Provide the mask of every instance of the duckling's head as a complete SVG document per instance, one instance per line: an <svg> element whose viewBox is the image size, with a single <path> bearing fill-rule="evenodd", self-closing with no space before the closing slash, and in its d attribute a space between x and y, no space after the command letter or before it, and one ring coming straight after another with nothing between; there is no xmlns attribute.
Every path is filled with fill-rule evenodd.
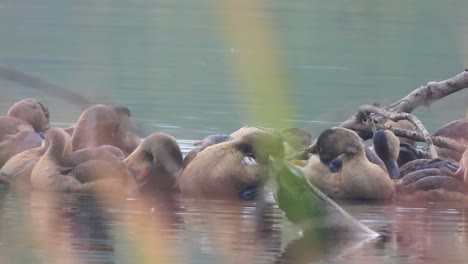
<svg viewBox="0 0 468 264"><path fill-rule="evenodd" d="M339 167L342 163L342 159L346 157L350 157L356 155L364 154L364 150L362 141L360 137L353 131L345 128L337 127L327 129L321 133L317 139L316 143L311 152L318 155L322 163L328 166L333 165L330 168L332 171L337 170L339 171ZM337 168L333 168L337 166Z"/></svg>
<svg viewBox="0 0 468 264"><path fill-rule="evenodd" d="M177 140L170 135L160 132L151 135L144 139L140 146L125 159L124 162L129 170L141 187L146 186L153 191L157 190L164 191L171 191L175 186L176 177L181 173L183 160L179 146L176 141Z"/></svg>
<svg viewBox="0 0 468 264"><path fill-rule="evenodd" d="M44 104L37 100L29 98L19 101L12 105L8 111L7 115L9 116L16 117L28 123L33 127L36 132L41 134L46 132L50 127L50 116L48 108Z"/></svg>
<svg viewBox="0 0 468 264"><path fill-rule="evenodd" d="M59 162L69 158L69 156L72 152L72 147L70 135L61 128L52 128L47 131L43 144L48 147L46 153L49 157L54 159Z"/></svg>
<svg viewBox="0 0 468 264"><path fill-rule="evenodd" d="M396 137L392 131L388 130L379 130L374 133L373 139L374 149L376 153L384 163L386 167L388 173L391 178L398 178L400 174L399 169L397 162L400 150L400 140Z"/></svg>
<svg viewBox="0 0 468 264"><path fill-rule="evenodd" d="M250 152L252 156L258 163L266 165L269 163L269 157L271 156L277 158L283 159L285 154L284 151L283 138L281 134L277 131L273 129L260 127L250 127L246 128L242 128L230 135L237 141L241 142L240 147L245 146L246 149L243 151L246 153Z"/></svg>

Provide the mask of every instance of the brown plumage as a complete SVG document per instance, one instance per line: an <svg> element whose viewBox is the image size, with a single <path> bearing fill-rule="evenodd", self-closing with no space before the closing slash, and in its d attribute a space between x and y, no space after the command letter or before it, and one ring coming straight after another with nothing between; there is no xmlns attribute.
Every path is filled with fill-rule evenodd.
<svg viewBox="0 0 468 264"><path fill-rule="evenodd" d="M318 137L316 147L314 151L317 155L312 155L304 168L305 178L325 193L332 197L358 199L392 199L395 191L394 185L386 171L366 158L363 144L360 137L353 131L344 128L334 127L326 130ZM341 166L340 170L335 172L329 170L334 166Z"/></svg>
<svg viewBox="0 0 468 264"><path fill-rule="evenodd" d="M19 153L29 149L39 147L42 143L42 138L37 133L32 130L26 130L13 135L5 135L0 142L0 167L1 169L4 165L10 158Z"/></svg>
<svg viewBox="0 0 468 264"><path fill-rule="evenodd" d="M281 136L271 130L254 127L245 127L231 134L234 139L229 141L220 143L210 146L198 153L196 157L190 162L184 170L178 181L181 192L185 195L199 197L212 197L228 199L252 199L256 192L261 192L264 183L268 177L268 164L270 155L282 158L284 157L284 151Z"/></svg>
<svg viewBox="0 0 468 264"><path fill-rule="evenodd" d="M48 141L38 147L29 149L19 153L11 157L4 165L0 170L0 180L12 186L20 188L28 189L31 187L30 176L32 171L34 167L37 163L42 155L44 154L48 147Z"/></svg>
<svg viewBox="0 0 468 264"><path fill-rule="evenodd" d="M15 117L24 121L32 126L34 130L38 133L45 133L49 129L50 125L50 114L48 108L42 103L36 99L29 98L17 102L10 107L7 114L8 116Z"/></svg>
<svg viewBox="0 0 468 264"><path fill-rule="evenodd" d="M45 152L34 167L31 173L31 180L32 188L36 190L49 191L78 192L91 192L114 191L123 192L127 184L131 178L123 165L119 167L107 161L97 160L88 161L78 164L73 164L72 157L72 146L70 137L63 129L57 128L51 128L47 133L45 139L46 145L48 146Z"/></svg>
<svg viewBox="0 0 468 264"><path fill-rule="evenodd" d="M439 136L448 138L456 141L462 144L468 145L468 120L467 118L461 119L450 122L443 126L433 133L433 136ZM436 151L440 157L451 158L459 162L463 153L458 152L451 150L443 148L436 147Z"/></svg>
<svg viewBox="0 0 468 264"><path fill-rule="evenodd" d="M124 160L130 172L134 177L144 192L152 192L156 191L161 192L172 192L176 187L175 183L177 178L180 174L182 169L183 158L178 144L175 138L167 134L160 132L151 135L144 139L142 143Z"/></svg>
<svg viewBox="0 0 468 264"><path fill-rule="evenodd" d="M72 144L74 150L101 146L102 145L112 145L121 149L128 154L135 150L140 142L138 138L130 132L131 122L131 113L129 109L125 107L115 107L104 105L94 105L83 112L80 116L72 131Z"/></svg>

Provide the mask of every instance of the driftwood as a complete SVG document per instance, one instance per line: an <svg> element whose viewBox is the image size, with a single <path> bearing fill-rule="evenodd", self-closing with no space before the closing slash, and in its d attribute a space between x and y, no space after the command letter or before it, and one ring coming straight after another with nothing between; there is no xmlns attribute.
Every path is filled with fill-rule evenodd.
<svg viewBox="0 0 468 264"><path fill-rule="evenodd" d="M379 108L372 105L364 105L359 108L359 112L343 123L340 126L355 130L365 139L370 138L374 129L378 126L382 129L391 129L397 136L409 138L415 141L426 142L429 156L434 157L438 157L433 145L444 148L449 148L458 151L464 151L468 146L461 144L449 139L441 137L432 137L425 128L418 118L410 114L413 110L422 105L428 107L435 101L443 98L453 93L468 87L468 70L465 71L449 79L438 82L430 82L425 86L421 86L400 100L384 108ZM383 125L386 119L397 121L405 119L411 122L416 129L417 132ZM373 126L369 126L368 118L372 119Z"/></svg>
<svg viewBox="0 0 468 264"><path fill-rule="evenodd" d="M420 142L426 142L429 156L433 157L437 157L437 153L435 152L434 145L444 148L448 148L456 151L463 152L468 146L443 137L435 137L430 135L419 119L410 113L418 107L422 105L428 107L434 102L460 90L468 88L468 68L461 73L444 81L436 82L429 82L427 85L419 87L403 98L385 107L381 108L374 105L364 105L359 108L359 111L339 126L356 131L364 140L370 139L376 129L388 129L395 133L396 136L403 137ZM384 122L388 119L396 122L405 119L411 122L414 126L416 130L412 131L396 127L384 125ZM300 156L311 152L315 145L313 144L304 150L304 152L297 154Z"/></svg>

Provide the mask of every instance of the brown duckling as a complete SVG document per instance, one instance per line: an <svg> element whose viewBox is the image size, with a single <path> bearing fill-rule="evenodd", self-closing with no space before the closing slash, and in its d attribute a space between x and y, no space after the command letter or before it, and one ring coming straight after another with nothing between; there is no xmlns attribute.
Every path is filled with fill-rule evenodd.
<svg viewBox="0 0 468 264"><path fill-rule="evenodd" d="M131 111L126 107L115 107L104 105L94 105L83 112L80 116L76 124L70 132L72 133L72 144L74 150L96 147L103 145L112 145L121 149L127 154L133 152L140 143L140 139L130 132L131 122Z"/></svg>
<svg viewBox="0 0 468 264"><path fill-rule="evenodd" d="M49 146L34 167L31 173L31 182L32 188L36 190L49 191L78 192L112 191L115 188L122 192L124 186L130 179L127 171L121 167L116 167L111 162L94 160L81 163L72 167L72 146L70 137L62 128L52 128L46 133L45 140L45 145Z"/></svg>
<svg viewBox="0 0 468 264"><path fill-rule="evenodd" d="M465 201L466 199L463 194L465 190L463 184L463 174L457 161L447 158L437 158L433 159L419 159L407 163L400 168L402 178L396 182L397 192L397 198L401 200L424 200L437 201L446 200Z"/></svg>
<svg viewBox="0 0 468 264"><path fill-rule="evenodd" d="M129 171L134 177L142 190L143 193L150 193L156 191L162 192L173 191L176 187L176 180L182 170L183 158L178 144L175 138L167 134L161 132L157 132L147 137L143 141L124 161Z"/></svg>
<svg viewBox="0 0 468 264"><path fill-rule="evenodd" d="M178 183L181 192L186 195L198 197L220 198L237 200L242 199L249 200L255 198L256 194L260 192L269 174L268 167L270 156L284 158L284 151L282 139L278 133L268 129L257 127L244 127L231 134L234 139L207 147L203 151L199 152L196 156L185 168L179 178Z"/></svg>
<svg viewBox="0 0 468 264"><path fill-rule="evenodd" d="M0 170L0 181L8 184L16 188L25 189L30 189L31 187L30 175L34 167L48 148L49 141L44 141L44 143L39 147L26 150L17 154L10 158ZM104 145L99 147L78 150L71 153L70 160L63 162L69 167L74 167L79 165L79 164L94 160L107 161L115 167L123 167L124 153L116 147L108 145Z"/></svg>
<svg viewBox="0 0 468 264"><path fill-rule="evenodd" d="M46 106L37 100L35 99L25 99L15 103L9 108L7 116L0 116L0 168L14 155L27 149L36 147L40 145L42 141L43 134L49 127L49 112ZM36 135L33 133L39 133Z"/></svg>
<svg viewBox="0 0 468 264"><path fill-rule="evenodd" d="M22 120L31 125L36 132L42 134L48 130L50 126L50 114L48 108L42 103L36 99L29 98L17 102L10 107L8 111L7 115L11 117L15 117Z"/></svg>
<svg viewBox="0 0 468 264"><path fill-rule="evenodd" d="M360 137L353 131L345 128L335 127L323 131L318 138L314 151L317 155L312 155L304 168L305 178L329 196L339 198L366 199L392 199L395 191L395 187L385 169L369 161L365 154L364 145Z"/></svg>

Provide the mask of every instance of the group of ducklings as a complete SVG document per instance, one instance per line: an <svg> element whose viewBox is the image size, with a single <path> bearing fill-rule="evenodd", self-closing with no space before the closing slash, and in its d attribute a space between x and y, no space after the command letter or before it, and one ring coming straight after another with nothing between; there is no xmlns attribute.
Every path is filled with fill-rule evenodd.
<svg viewBox="0 0 468 264"><path fill-rule="evenodd" d="M437 148L439 158L429 159L426 153L416 147L415 142L404 138L398 138L389 130L379 130L374 132L372 145L371 149L354 131L344 128L336 127L327 129L321 133L312 149L315 154L310 157L303 170L307 180L316 186L330 197L358 199L378 199L387 200L401 197L416 196L426 199L464 199L463 193L468 189L468 149L463 153ZM466 144L468 137L468 119L462 119L451 122L439 129L432 135L444 137L462 144ZM412 129L409 121L399 121L398 123L390 122L393 126L408 129Z"/></svg>
<svg viewBox="0 0 468 264"><path fill-rule="evenodd" d="M312 137L303 129L291 128L280 131L259 127L243 127L229 135L211 135L199 142L195 148L184 157L175 138L167 133L155 132L142 140L131 131L131 111L125 106L94 105L84 111L73 126L66 128L50 127L50 116L47 106L35 99L24 99L12 105L6 116L0 116L0 181L14 187L45 191L80 192L110 191L154 193L163 192L177 192L194 197L237 199L250 200L258 196L268 178L270 158L291 160L291 164L299 164L307 180L330 197L360 199L392 199L399 190L406 192L441 190L463 193L468 177L468 152L451 158L432 160L425 159L422 151L415 149L414 142L401 140L388 130L375 131L372 150L354 131L340 127L330 128L321 133L315 143L310 156L302 162L293 161L296 152L312 144ZM447 125L435 133L440 136L445 136L466 144L468 121L464 119ZM440 155L445 155L441 148Z"/></svg>
<svg viewBox="0 0 468 264"><path fill-rule="evenodd" d="M74 125L67 128L49 127L50 118L48 108L36 99L24 99L14 104L5 116L0 117L0 181L17 188L47 191L76 192L114 191L151 193L176 191L186 195L197 197L217 197L231 199L253 199L267 179L269 156L284 157L282 137L271 129L252 127L244 127L229 135L208 137L184 159L176 139L169 134L158 132L152 134L142 140L131 131L131 112L127 107L103 105L94 105L83 111Z"/></svg>

